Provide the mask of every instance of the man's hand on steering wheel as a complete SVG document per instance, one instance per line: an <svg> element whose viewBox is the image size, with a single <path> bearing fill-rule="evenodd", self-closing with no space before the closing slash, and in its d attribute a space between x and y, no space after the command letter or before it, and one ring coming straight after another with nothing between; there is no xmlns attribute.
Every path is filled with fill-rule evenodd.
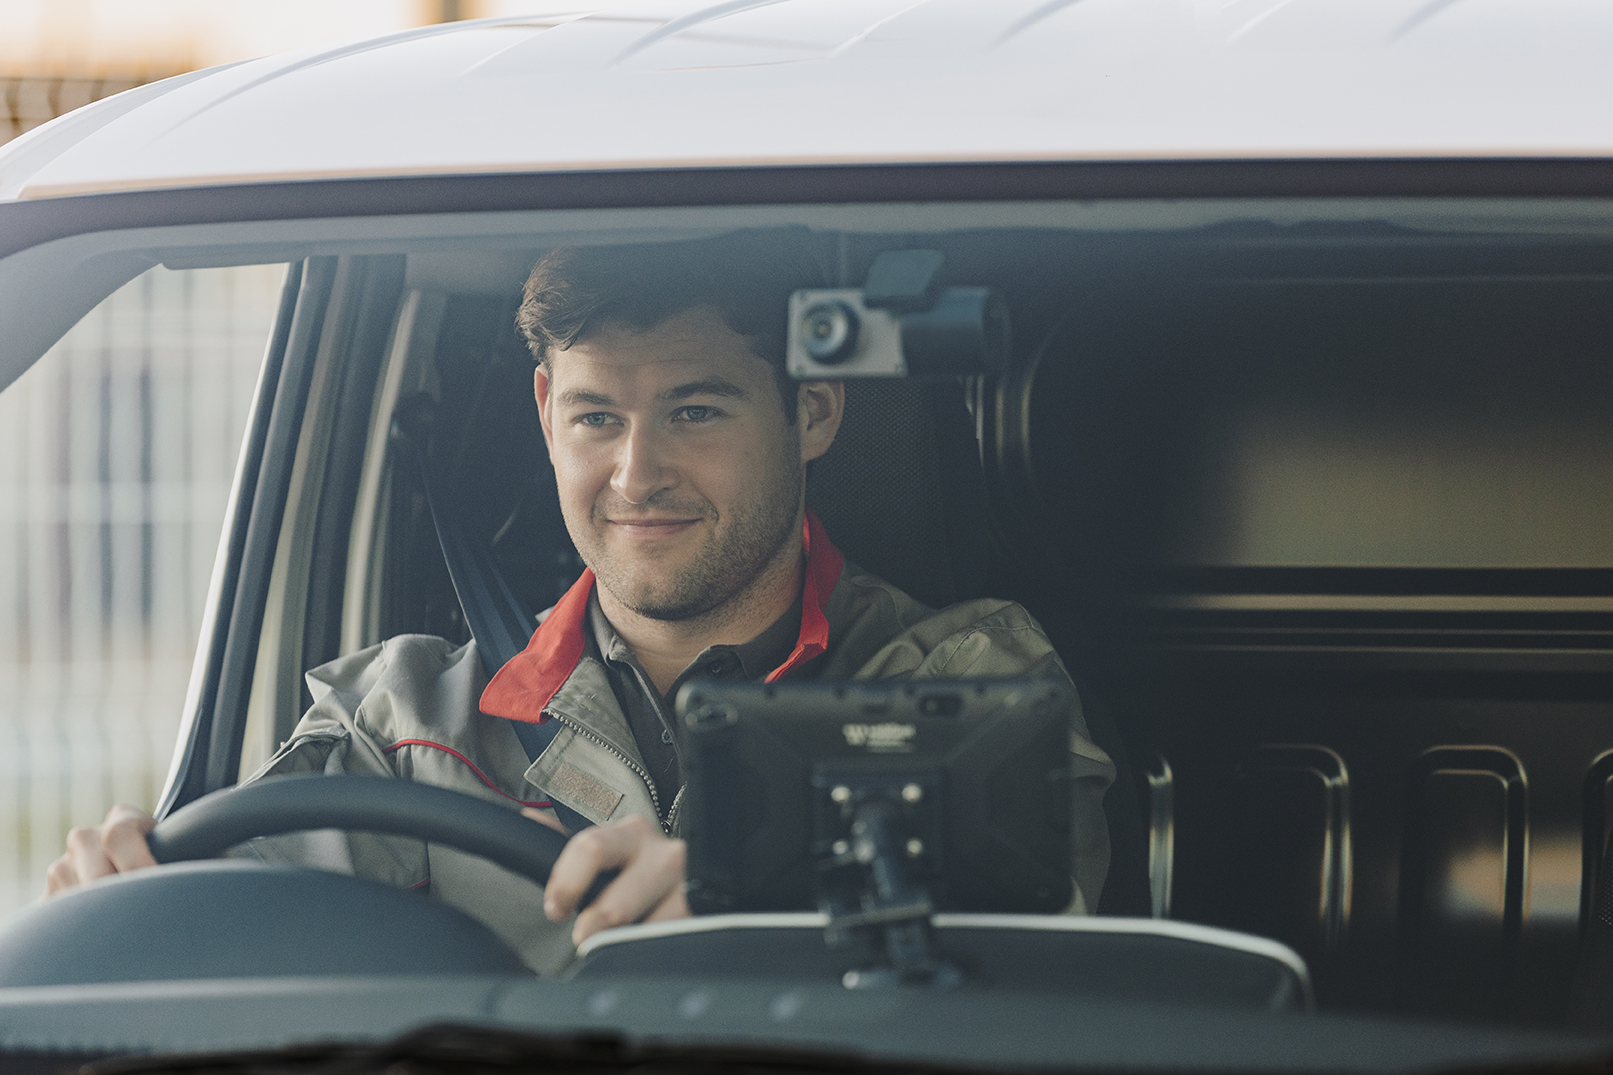
<svg viewBox="0 0 1613 1075"><path fill-rule="evenodd" d="M637 817L590 827L569 838L554 865L545 890L544 911L551 920L560 921L577 912L577 906L601 872L619 869L620 873L577 917L572 932L576 945L601 930L641 921L686 917L690 913L684 897L685 843L665 836L656 825ZM68 835L66 850L47 870L46 899L97 878L158 865L146 840L156 823L151 814L130 805L115 805L100 826L75 828ZM528 817L564 834L565 830L550 815L531 809L523 811Z"/></svg>
<svg viewBox="0 0 1613 1075"><path fill-rule="evenodd" d="M157 822L150 814L136 807L120 804L111 808L101 826L73 828L68 834L65 852L47 870L46 898L101 877L157 865L145 838Z"/></svg>
<svg viewBox="0 0 1613 1075"><path fill-rule="evenodd" d="M665 836L658 827L643 818L631 817L589 827L571 837L554 865L545 893L544 911L551 920L560 921L572 914L581 898L600 872L615 869L621 872L576 918L571 939L577 945L602 930L638 922L688 917L690 913L684 894L686 846L684 841ZM558 824L536 810L526 810L526 815L558 829Z"/></svg>

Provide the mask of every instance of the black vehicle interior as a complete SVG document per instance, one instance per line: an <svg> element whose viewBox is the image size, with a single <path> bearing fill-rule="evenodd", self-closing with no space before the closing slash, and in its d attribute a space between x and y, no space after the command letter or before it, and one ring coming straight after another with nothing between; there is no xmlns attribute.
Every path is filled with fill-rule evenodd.
<svg viewBox="0 0 1613 1075"><path fill-rule="evenodd" d="M1111 234L1030 228L825 237L853 281L878 251L921 245L945 251L949 277L1001 288L1014 316L1015 357L1007 376L927 383L867 381L852 386L842 440L812 473L809 499L848 556L935 604L985 594L1019 599L1042 621L1075 676L1095 738L1121 765L1108 805L1115 861L1100 913L1179 918L1277 938L1309 961L1321 1007L1535 1023L1563 1021L1613 804L1613 292L1613 244L1592 237L1342 224L1246 224ZM468 532L486 543L532 610L546 608L581 570L560 518L531 398L531 361L511 327L520 274L491 287L447 285L424 388L398 396L395 430L421 444ZM364 428L398 309L420 282L412 257L310 259L283 330L336 341L344 371L311 559L300 667L336 657ZM468 637L416 474L394 465L389 485L379 637L410 631ZM203 732L180 802L236 780L242 734L221 718ZM213 713L245 700L226 654ZM279 381L305 398L312 367L297 371L291 345Z"/></svg>

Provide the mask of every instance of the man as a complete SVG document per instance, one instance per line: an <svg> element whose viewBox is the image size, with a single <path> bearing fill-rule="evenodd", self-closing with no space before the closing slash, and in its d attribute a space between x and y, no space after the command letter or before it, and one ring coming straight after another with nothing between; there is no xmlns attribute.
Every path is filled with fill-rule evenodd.
<svg viewBox="0 0 1613 1075"><path fill-rule="evenodd" d="M846 562L805 506L805 467L831 447L841 420L845 396L839 381L791 382L783 375L784 313L788 292L812 282L774 245L743 238L651 248L553 251L531 272L517 322L536 356L535 395L568 531L589 570L544 618L528 648L485 683L474 649L423 636L403 636L309 673L315 705L260 773L347 772L420 779L520 807L533 820L564 831L555 803L593 823L572 835L544 890L455 850L397 837L312 833L253 842L261 857L325 866L432 893L483 919L540 971L560 968L583 939L611 925L686 915L680 818L681 767L669 700L691 676L765 679L1067 675L1044 635L1020 605L978 600L936 612ZM131 807L117 807L99 828L75 830L49 876L49 893L110 873L153 864L143 838L153 821ZM1071 740L1077 774L1075 911L1095 907L1107 867L1108 845L1100 800L1115 770L1081 725ZM549 721L564 725L541 757L530 763L508 721ZM622 871L593 904L577 913L577 903L595 876L608 868Z"/></svg>

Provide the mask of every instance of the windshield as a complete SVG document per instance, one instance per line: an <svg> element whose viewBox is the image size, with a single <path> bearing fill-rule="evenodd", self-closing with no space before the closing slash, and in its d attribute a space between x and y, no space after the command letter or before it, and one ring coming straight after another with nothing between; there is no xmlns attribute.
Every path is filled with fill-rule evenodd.
<svg viewBox="0 0 1613 1075"><path fill-rule="evenodd" d="M7 822L0 832L0 903L8 914L33 902L69 828L121 801L156 803L169 767L235 465L284 274L282 265L192 270L151 269L109 296L0 396L4 502L0 644L0 722L7 745Z"/></svg>
<svg viewBox="0 0 1613 1075"><path fill-rule="evenodd" d="M164 819L222 789L297 775L367 777L455 791L557 839L549 884L447 833L281 826L222 843L205 857L338 872L462 915L511 961L488 972L566 983L703 974L715 987L819 971L835 989L877 991L876 974L998 995L1288 1010L1534 1031L1600 1023L1603 854L1613 793L1607 622L1613 607L1613 205L1596 199L1316 199L913 203L455 213L207 224L86 234L13 253L0 269L30 302L0 359L0 559L0 909L22 921L76 827L99 826L118 802ZM743 917L765 914L783 954L747 954ZM1171 945L1216 949L1189 974ZM1004 724L1032 683L1053 692ZM948 721L966 747L925 738Z"/></svg>

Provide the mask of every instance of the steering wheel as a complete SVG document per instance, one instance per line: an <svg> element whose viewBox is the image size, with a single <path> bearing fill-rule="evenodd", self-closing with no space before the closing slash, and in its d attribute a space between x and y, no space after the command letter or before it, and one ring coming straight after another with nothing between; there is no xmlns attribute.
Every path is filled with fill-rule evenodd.
<svg viewBox="0 0 1613 1075"><path fill-rule="evenodd" d="M215 858L229 848L255 837L331 828L404 836L436 842L478 855L538 884L545 884L567 837L496 804L444 788L380 777L296 775L269 778L204 796L159 823L147 838L154 857L166 865L89 884L19 914L0 934L0 986L317 974L466 973L530 973L515 954L485 926L457 909L425 896L339 873ZM584 905L615 876L602 874L584 897Z"/></svg>
<svg viewBox="0 0 1613 1075"><path fill-rule="evenodd" d="M301 774L266 778L206 795L162 820L147 837L151 852L160 864L213 858L251 838L328 828L405 836L443 843L483 857L543 886L567 839L559 833L487 801L447 789L406 780L372 777Z"/></svg>

